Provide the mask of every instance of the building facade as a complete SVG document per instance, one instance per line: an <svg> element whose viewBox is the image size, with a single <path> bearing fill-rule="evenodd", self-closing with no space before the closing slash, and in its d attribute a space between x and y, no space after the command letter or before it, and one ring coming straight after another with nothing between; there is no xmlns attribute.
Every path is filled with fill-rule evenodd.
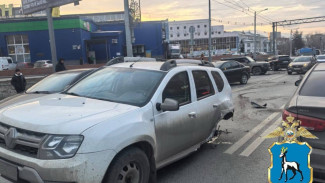
<svg viewBox="0 0 325 183"><path fill-rule="evenodd" d="M256 41L254 45L254 33L248 32L237 32L239 36L239 39L240 47L242 46L244 47L244 51L246 54L253 53L256 45L256 52L264 52L266 53L271 51L270 44L268 37L258 34L256 34Z"/></svg>
<svg viewBox="0 0 325 183"><path fill-rule="evenodd" d="M86 63L90 57L94 57L96 63L105 62L112 58L125 55L125 36L124 15L120 12L111 13L88 14L82 15L70 15L62 16L54 19L54 25L58 58L64 58L67 63L79 63L81 58ZM51 56L47 20L44 16L42 17L32 17L10 18L0 19L0 56L11 56L15 62L34 62L38 60L51 60ZM166 21L153 21L149 22L142 22L134 26L134 32L133 51L135 56L141 56L164 57L165 52L164 47L164 39L166 39L165 30Z"/></svg>
<svg viewBox="0 0 325 183"><path fill-rule="evenodd" d="M209 23L207 19L201 20L179 21L169 22L168 37L169 43L176 44L181 44L182 54L197 56L203 54L201 53L208 54L208 49L209 41L208 43L209 33ZM213 55L226 53L231 51L233 52L238 51L239 38L239 34L235 32L228 32L224 31L224 25L211 26L212 48L212 53ZM193 41L193 45L192 43L190 28L194 26Z"/></svg>

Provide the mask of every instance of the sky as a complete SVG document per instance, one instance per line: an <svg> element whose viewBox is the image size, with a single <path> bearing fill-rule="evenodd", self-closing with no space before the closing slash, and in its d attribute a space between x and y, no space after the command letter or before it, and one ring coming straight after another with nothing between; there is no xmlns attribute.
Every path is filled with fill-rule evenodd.
<svg viewBox="0 0 325 183"><path fill-rule="evenodd" d="M212 25L224 25L226 31L249 31L253 32L254 29L252 25L254 21L254 17L253 12L268 9L267 11L260 12L257 17L257 32L265 35L272 30L271 22L278 21L304 18L321 16L325 16L325 0L211 0L212 18ZM169 21L201 19L208 19L208 0L204 1L190 0L141 0L142 18L143 21L156 20L164 20L168 19ZM61 7L61 14L91 13L123 11L123 0L82 0L79 6L67 5ZM277 31L281 31L284 36L288 36L291 29L301 31L305 34L316 33L325 33L325 22L320 23L303 24L293 26L279 27ZM21 0L0 0L0 4L13 4L16 6L20 6Z"/></svg>

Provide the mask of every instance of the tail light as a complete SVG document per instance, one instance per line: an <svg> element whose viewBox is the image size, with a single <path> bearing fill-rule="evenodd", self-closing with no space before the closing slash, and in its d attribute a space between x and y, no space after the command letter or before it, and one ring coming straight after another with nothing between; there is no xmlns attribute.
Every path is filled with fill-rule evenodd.
<svg viewBox="0 0 325 183"><path fill-rule="evenodd" d="M291 115L293 118L294 116L296 120L297 119L301 121L301 125L309 130L320 131L325 131L325 120L320 119L306 116L304 115L298 115L294 113L292 113L286 110L285 109L282 115L283 120L286 120L287 117Z"/></svg>

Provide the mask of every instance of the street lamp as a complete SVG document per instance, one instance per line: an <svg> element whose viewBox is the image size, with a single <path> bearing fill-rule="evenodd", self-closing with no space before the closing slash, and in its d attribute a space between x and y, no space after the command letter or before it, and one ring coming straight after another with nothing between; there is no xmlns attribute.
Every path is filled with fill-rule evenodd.
<svg viewBox="0 0 325 183"><path fill-rule="evenodd" d="M266 11L269 9L267 8L263 10L257 12L256 10L254 13L254 53L253 57L254 55L254 59L256 59L256 20L257 14L262 13L260 12Z"/></svg>
<svg viewBox="0 0 325 183"><path fill-rule="evenodd" d="M209 62L213 61L212 60L211 53L211 43L212 45L211 40L211 0L209 0L209 42L208 40L209 44L209 50L208 48L209 54Z"/></svg>

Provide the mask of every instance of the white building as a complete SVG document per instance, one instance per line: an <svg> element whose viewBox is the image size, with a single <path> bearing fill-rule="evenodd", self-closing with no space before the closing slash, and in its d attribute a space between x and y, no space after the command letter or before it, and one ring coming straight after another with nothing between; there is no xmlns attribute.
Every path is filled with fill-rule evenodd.
<svg viewBox="0 0 325 183"><path fill-rule="evenodd" d="M248 32L238 32L239 36L239 44L244 44L244 52L247 53L253 53L254 51L255 44L254 43L254 33ZM256 52L270 52L270 42L268 38L268 37L257 34L256 37Z"/></svg>
<svg viewBox="0 0 325 183"><path fill-rule="evenodd" d="M181 44L182 50L182 54L189 54L191 51L191 41L190 28L192 25L195 29L194 36L194 40L193 51L195 56L199 55L202 53L208 54L208 46L209 30L208 26L209 24L208 19L203 19L201 20L175 21L169 22L168 39L170 43L177 43ZM243 43L245 53L249 53L254 51L254 34L247 32L238 32L240 31L229 32L225 31L223 25L211 26L212 32L211 31L212 43L212 55L221 54L233 52L240 52L241 43ZM257 34L257 52L266 52L270 51L269 45L269 41L267 37Z"/></svg>
<svg viewBox="0 0 325 183"><path fill-rule="evenodd" d="M196 53L193 55L199 55L203 52L207 54L208 47L209 29L208 27L209 23L207 19L201 20L176 21L169 22L168 37L170 43L177 43L181 44L183 54L189 54L191 49L191 41L190 28L192 25L195 29L194 36L194 40L193 51ZM212 26L212 30L211 34L212 38L212 46L213 54L222 54L228 51L238 51L238 45L239 41L237 32L228 32L224 31L224 25L218 25L216 26Z"/></svg>

